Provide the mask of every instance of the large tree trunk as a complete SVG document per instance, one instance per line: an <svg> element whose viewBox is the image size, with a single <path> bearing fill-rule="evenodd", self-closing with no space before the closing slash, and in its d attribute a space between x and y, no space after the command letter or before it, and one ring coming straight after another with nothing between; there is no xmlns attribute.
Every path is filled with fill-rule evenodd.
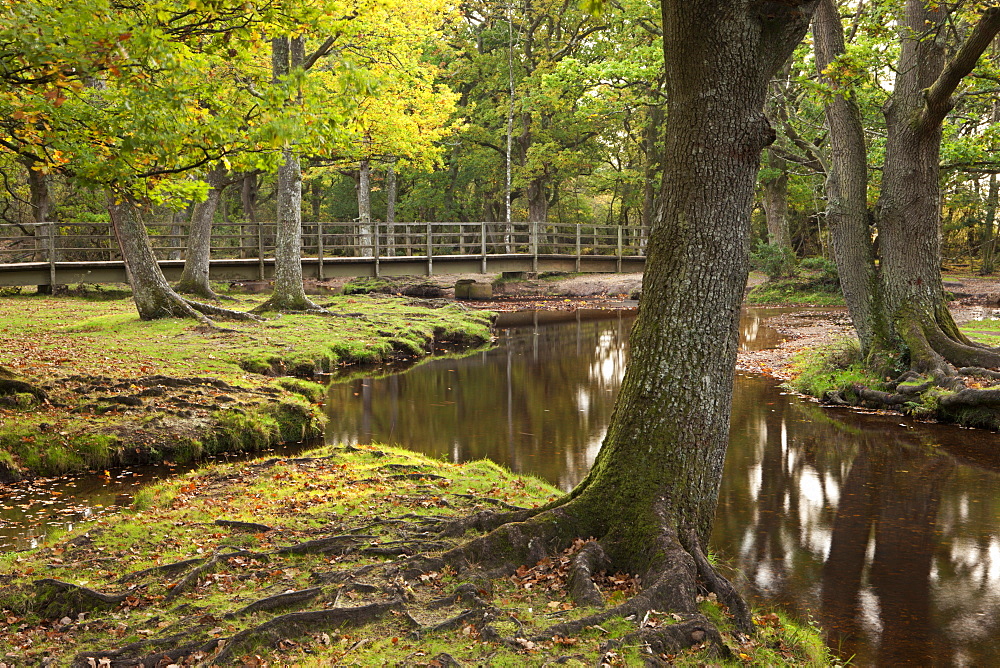
<svg viewBox="0 0 1000 668"><path fill-rule="evenodd" d="M989 9L947 68L942 40L924 36L930 28L945 29L947 13L944 5L927 6L922 0L907 0L902 23L900 61L892 98L885 110L888 134L880 196L876 210L881 250L880 271L886 312L893 321L897 333L907 346L913 370L943 376L950 374L948 362L961 366L1000 366L1000 354L976 347L959 331L948 310L940 274L940 203L939 170L942 120L954 104L950 97L964 75L970 71L1000 29L1000 11Z"/></svg>
<svg viewBox="0 0 1000 668"><path fill-rule="evenodd" d="M901 347L907 352L913 372L929 373L940 380L953 374L950 366L1000 366L1000 354L973 344L958 330L948 310L940 275L939 188L939 162L942 122L953 105L951 96L1000 29L1000 10L989 8L946 66L942 36L935 36L947 20L945 5L928 6L921 0L907 0L900 23L900 58L892 97L885 109L888 134L879 200L875 213L880 249L878 268L864 204L867 175L859 112L850 92L839 91L827 107L833 151L833 174L828 183L829 203L835 253L846 298L864 351L894 355ZM843 31L832 0L822 0L816 28L817 63L821 70L843 51Z"/></svg>
<svg viewBox="0 0 1000 668"><path fill-rule="evenodd" d="M33 160L25 158L22 162L26 169L29 192L32 221L39 225L34 228L35 243L37 252L36 260L43 261L54 261L58 258L49 257L54 250L56 229L54 225L40 225L44 223L52 223L49 219L49 212L51 204L48 175L42 171L33 168L37 163ZM42 294L52 294L55 286L51 284L37 285L37 293Z"/></svg>
<svg viewBox="0 0 1000 668"><path fill-rule="evenodd" d="M212 222L224 189L228 185L226 181L227 170L220 164L208 172L204 178L209 187L209 191L205 200L194 205L191 215L184 268L175 289L178 293L184 293L215 300L219 298L210 285L209 279L212 235Z"/></svg>
<svg viewBox="0 0 1000 668"><path fill-rule="evenodd" d="M983 222L983 238L981 250L981 264L979 272L982 275L991 275L995 270L995 253L996 233L995 226L998 203L998 184L997 175L994 173L989 176L985 215ZM1000 108L999 104L994 108Z"/></svg>
<svg viewBox="0 0 1000 668"><path fill-rule="evenodd" d="M243 250L242 257L261 257L259 243L261 234L256 214L256 203L258 195L258 183L257 172L251 172L244 175L241 186L241 202L245 221L250 230L253 237L253 247L248 246L246 232L242 233L241 244Z"/></svg>
<svg viewBox="0 0 1000 668"><path fill-rule="evenodd" d="M867 203L868 170L866 145L860 108L852 90L843 88L835 81L828 81L834 92L826 107L827 123L830 129L831 149L830 170L826 184L827 202L827 220L831 234L834 254L846 303L861 344L862 353L866 356L875 348L885 349L893 339L882 303ZM819 0L813 25L817 70L823 73L833 60L845 52L845 42L841 18L833 0Z"/></svg>
<svg viewBox="0 0 1000 668"><path fill-rule="evenodd" d="M395 255L396 243L395 231L396 213L397 187L397 179L393 162L391 161L386 164L386 186L387 196L386 215L385 219L387 231L387 255Z"/></svg>
<svg viewBox="0 0 1000 668"><path fill-rule="evenodd" d="M528 210L528 222L544 224L547 220L548 206L548 202L546 190L546 182L544 176L539 176L530 181L527 188Z"/></svg>
<svg viewBox="0 0 1000 668"><path fill-rule="evenodd" d="M765 213L768 235L768 244L783 248L791 248L789 228L788 184L789 175L787 163L769 150L768 155L768 166L773 173L767 178L762 179L763 192L762 205Z"/></svg>
<svg viewBox="0 0 1000 668"><path fill-rule="evenodd" d="M320 308L305 295L301 258L302 216L302 176L300 163L293 146L287 146L282 150L283 161L278 170L276 201L275 281L273 293L269 299L254 310L261 312L272 310L316 310ZM272 40L272 65L274 78L277 83L293 69L302 66L304 59L304 47L302 38L277 37Z"/></svg>
<svg viewBox="0 0 1000 668"><path fill-rule="evenodd" d="M147 231L136 206L125 193L109 192L108 197L108 209L114 234L117 239L139 316L143 320L152 320L171 317L194 318L208 325L212 324L206 315L235 320L257 320L257 316L184 299L171 288L158 265L150 243Z"/></svg>
<svg viewBox="0 0 1000 668"><path fill-rule="evenodd" d="M356 185L357 200L359 213L358 222L358 249L360 257L374 257L375 241L372 224L371 207L370 164L369 159L363 159L360 163Z"/></svg>
<svg viewBox="0 0 1000 668"><path fill-rule="evenodd" d="M729 607L741 629L751 628L746 606L731 586L714 572L704 555L716 506L728 436L740 307L748 273L749 218L761 151L775 136L763 113L767 83L806 31L814 2L773 3L765 15L756 3L725 0L663 0L664 48L670 105L665 130L665 167L660 208L650 237L641 308L630 337L631 356L602 448L588 476L567 496L540 510L511 514L508 524L445 555L444 560L518 560L537 558L538 546L560 549L577 537L595 536L598 541L577 557L575 567L625 569L640 576L644 591L623 605L548 630L566 636L610 617L634 614L639 620L651 609L675 611L684 617L680 623L638 633L657 652L702 641L719 641L713 626L696 611L699 586L716 593ZM586 600L587 586L575 582L573 595Z"/></svg>

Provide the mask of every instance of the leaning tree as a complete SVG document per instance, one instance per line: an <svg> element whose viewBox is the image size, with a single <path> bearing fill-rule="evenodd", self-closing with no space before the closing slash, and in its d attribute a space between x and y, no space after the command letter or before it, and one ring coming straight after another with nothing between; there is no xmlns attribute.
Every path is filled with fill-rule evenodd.
<svg viewBox="0 0 1000 668"><path fill-rule="evenodd" d="M566 635L614 615L642 614L651 609L674 611L686 618L681 623L643 632L652 647L676 648L719 636L697 609L696 596L702 587L715 592L730 606L740 626L750 626L746 606L728 583L714 572L705 555L727 448L740 307L748 272L749 216L761 151L775 136L763 113L767 83L805 34L815 3L810 1L759 2L718 0L661 0L669 111L665 129L664 178L659 212L651 231L640 311L630 337L631 357L603 446L589 475L571 493L541 509L473 518L458 527L475 526L492 531L442 555L445 563L515 567L580 538L595 537L575 558L574 573L585 575L606 566L638 574L644 590L623 604L577 622L554 627L551 632ZM593 602L598 595L589 577L575 577L576 596Z"/></svg>

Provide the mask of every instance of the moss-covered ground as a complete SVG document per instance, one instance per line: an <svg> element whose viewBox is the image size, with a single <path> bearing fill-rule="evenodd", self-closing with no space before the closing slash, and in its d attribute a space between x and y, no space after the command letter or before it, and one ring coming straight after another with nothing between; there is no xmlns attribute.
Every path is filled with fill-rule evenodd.
<svg viewBox="0 0 1000 668"><path fill-rule="evenodd" d="M810 276L787 279L771 280L760 284L751 289L747 296L747 303L762 306L843 306L845 302L838 286L831 286Z"/></svg>
<svg viewBox="0 0 1000 668"><path fill-rule="evenodd" d="M570 638L547 633L548 627L594 612L569 600L566 583L568 556L587 541L583 536L571 549L522 566L510 576L492 578L474 571L422 571L413 555L440 552L464 538L442 538L449 521L482 511L538 506L560 492L537 479L516 475L487 461L452 464L401 450L373 446L361 448L326 447L295 458L213 465L143 490L131 511L103 518L32 551L0 556L0 659L9 665L88 666L235 664L247 666L535 666L560 664L572 666L709 665L832 665L816 630L796 624L775 613L756 612L757 634L750 638L731 631L726 610L710 597L701 602L702 611L723 629L729 657L716 656L700 645L676 655L652 656L629 636L643 626L670 625L673 616L653 610L642 619L612 619ZM610 605L632 594L638 583L627 573L601 573L594 578Z"/></svg>
<svg viewBox="0 0 1000 668"><path fill-rule="evenodd" d="M222 329L206 328L191 320L172 319L140 322L127 290L77 289L62 297L19 293L0 296L0 366L47 393L46 401L24 392L0 396L0 480L27 474L53 474L124 464L189 460L210 452L260 449L281 441L300 440L322 434L321 383L355 366L390 361L411 362L443 350L483 346L490 342L490 313L470 311L444 302L385 296L337 296L321 301L330 314L272 314L262 322L225 323ZM248 311L267 297L240 295L230 306Z"/></svg>

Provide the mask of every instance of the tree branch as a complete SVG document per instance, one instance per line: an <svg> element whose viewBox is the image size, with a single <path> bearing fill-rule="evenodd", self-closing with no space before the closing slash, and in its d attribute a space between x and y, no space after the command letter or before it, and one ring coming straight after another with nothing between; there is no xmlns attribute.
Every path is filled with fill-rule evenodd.
<svg viewBox="0 0 1000 668"><path fill-rule="evenodd" d="M979 58L990 45L1000 30L1000 7L991 7L985 10L979 21L953 58L947 64L936 81L925 92L925 105L918 121L918 127L925 132L933 129L940 125L949 111L954 107L952 96L964 77L971 73Z"/></svg>

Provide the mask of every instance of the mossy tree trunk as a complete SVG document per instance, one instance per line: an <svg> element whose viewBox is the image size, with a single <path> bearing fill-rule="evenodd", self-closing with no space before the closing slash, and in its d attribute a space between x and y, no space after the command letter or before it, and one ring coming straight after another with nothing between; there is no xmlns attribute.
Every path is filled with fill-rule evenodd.
<svg viewBox="0 0 1000 668"><path fill-rule="evenodd" d="M880 197L873 215L880 238L878 264L868 224L862 222L867 166L862 163L863 147L858 110L848 91L834 96L827 109L836 166L829 188L835 251L847 302L866 353L907 354L913 371L930 374L939 379L952 375L951 366L1000 366L1000 353L974 344L959 332L948 310L940 274L939 216L940 212L939 166L942 122L954 105L953 93L1000 30L1000 9L988 8L946 64L944 45L949 21L945 5L929 5L921 0L906 0L900 19L900 56L892 98L886 106L887 138ZM821 68L843 51L843 33L831 1L822 4L817 25L817 63Z"/></svg>
<svg viewBox="0 0 1000 668"><path fill-rule="evenodd" d="M826 184L827 204L827 217L835 259L841 279L843 293L859 338L863 354L867 356L873 349L884 349L892 345L893 335L883 307L867 200L868 173L867 150L860 107L852 89L841 86L837 80L826 79L833 93L826 107L827 123L830 129L831 156ZM813 25L817 71L824 72L837 57L845 53L845 41L841 18L834 0L819 0Z"/></svg>
<svg viewBox="0 0 1000 668"><path fill-rule="evenodd" d="M259 311L280 310L316 310L320 308L305 295L301 258L302 214L302 175L300 162L293 146L286 146L283 150L283 161L278 170L276 198L277 202L277 212L275 250L275 276L273 293L267 301L255 310ZM301 37L290 38L285 36L272 39L272 67L276 84L283 84L283 80L293 69L302 67L304 60L304 45Z"/></svg>
<svg viewBox="0 0 1000 668"><path fill-rule="evenodd" d="M149 240L148 234L137 207L126 195L112 192L109 196L108 208L113 230L117 238L139 316L143 320L152 320L169 317L196 318L203 317L170 287L158 264Z"/></svg>
<svg viewBox="0 0 1000 668"><path fill-rule="evenodd" d="M241 312L233 311L184 299L173 290L162 273L151 246L147 231L135 203L130 200L126 193L109 193L108 208L113 230L118 242L139 316L143 321L170 317L193 318L210 325L207 315L239 320L251 320L257 317Z"/></svg>
<svg viewBox="0 0 1000 668"><path fill-rule="evenodd" d="M762 150L775 138L763 111L767 83L805 33L815 2L785 2L762 14L757 3L720 0L663 0L664 47L670 106L664 129L665 146L662 194L649 241L641 307L630 337L631 357L602 448L588 476L570 494L540 511L525 511L492 532L444 556L445 561L463 558L478 564L502 558L523 562L534 559L539 545L559 549L575 538L596 537L597 544L573 566L587 573L601 565L638 574L644 591L621 606L550 630L565 636L614 615L642 614L651 609L676 611L687 619L641 637L652 646L677 647L711 638L713 626L696 611L699 588L715 591L733 612L739 626L749 632L747 608L730 584L716 574L705 556L727 449L740 307L749 267L750 210Z"/></svg>
<svg viewBox="0 0 1000 668"><path fill-rule="evenodd" d="M223 192L229 184L227 180L227 170L220 163L203 176L209 187L209 191L205 200L194 205L190 220L185 261L181 277L175 287L177 292L195 295L208 299L218 299L218 296L211 287L209 281L212 232L212 222Z"/></svg>
<svg viewBox="0 0 1000 668"><path fill-rule="evenodd" d="M782 248L791 248L789 226L788 185L789 175L787 162L779 157L769 150L767 154L767 161L768 173L766 178L762 178L763 195L762 204L765 213L768 235L768 243Z"/></svg>
<svg viewBox="0 0 1000 668"><path fill-rule="evenodd" d="M683 543L692 530L703 545L707 544L727 444L740 306L748 272L749 214L761 151L775 136L762 112L767 82L801 38L813 3L791 3L775 8L775 16L761 18L750 3L727 3L705 0L691 4L666 0L662 3L669 110L665 127L664 178L660 207L649 242L641 308L631 335L632 355L603 447L588 477L571 493L606 521L608 531L619 535L620 557L637 566L656 555L649 537L673 531Z"/></svg>

